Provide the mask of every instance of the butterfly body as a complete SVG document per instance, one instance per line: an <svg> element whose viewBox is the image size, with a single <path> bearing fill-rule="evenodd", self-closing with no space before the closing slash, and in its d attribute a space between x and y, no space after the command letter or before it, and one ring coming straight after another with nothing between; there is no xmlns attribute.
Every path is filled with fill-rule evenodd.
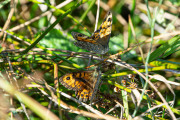
<svg viewBox="0 0 180 120"><path fill-rule="evenodd" d="M83 49L87 49L86 50L95 52L99 54L106 54L104 53L108 52L109 48L109 41L111 33L112 25L112 13L110 12L108 12L104 20L99 29L94 32L90 37L85 35L81 33L73 32L71 33L74 39L77 40L74 44L79 47Z"/></svg>
<svg viewBox="0 0 180 120"><path fill-rule="evenodd" d="M97 81L97 79L94 75L94 71L82 71L84 72L79 72L69 73L63 76L59 79L62 85L63 85L67 88L71 90L74 90L76 94L76 97L81 101L85 102L89 99L90 101L92 94L93 94L95 85Z"/></svg>

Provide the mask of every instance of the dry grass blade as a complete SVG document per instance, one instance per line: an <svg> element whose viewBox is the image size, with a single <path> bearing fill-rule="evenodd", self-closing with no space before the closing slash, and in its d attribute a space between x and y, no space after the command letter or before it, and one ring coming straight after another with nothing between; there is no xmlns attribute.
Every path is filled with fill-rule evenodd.
<svg viewBox="0 0 180 120"><path fill-rule="evenodd" d="M41 105L36 101L28 96L18 91L13 87L5 80L4 81L1 77L0 81L1 81L0 87L10 94L11 95L17 98L18 100L22 102L27 106L38 115L41 117L41 118L51 120L49 119L59 120L59 118L54 114L50 111L46 109L46 108ZM47 113L48 111L48 115Z"/></svg>
<svg viewBox="0 0 180 120"><path fill-rule="evenodd" d="M92 112L94 112L92 113L88 112L82 110L78 110L78 109L73 107L70 105L68 105L62 101L60 101L61 105L60 103L61 107L63 107L65 109L69 110L69 111L74 113L83 115L89 117L103 119L101 118L109 120L113 119L114 120L115 120L117 119L113 117L108 115L105 115L95 109L88 105L84 103L83 103L67 94L60 91L59 92L61 95L74 101L85 107L87 109L91 111ZM42 93L42 94L46 95L49 99L57 104L58 104L57 99L54 98L50 96L43 90L39 89ZM40 88L44 86L38 85L26 85L29 87L40 87ZM47 87L51 88L54 92L55 90L53 87L49 86ZM96 114L92 114L94 113L95 113Z"/></svg>
<svg viewBox="0 0 180 120"><path fill-rule="evenodd" d="M10 4L11 8L11 9L9 13L8 18L5 24L4 25L4 26L1 32L0 33L0 38L1 38L4 32L8 27L10 23L10 21L14 13L15 7L16 5L15 0L11 0L11 6ZM3 39L3 43L4 41L6 39Z"/></svg>
<svg viewBox="0 0 180 120"><path fill-rule="evenodd" d="M48 11L47 11L39 16L36 17L22 24L17 26L10 29L9 31L15 31L20 29L36 21L45 16L46 16L52 12L56 10L52 9ZM57 9L61 8L71 2L73 1L71 0L67 0L65 1L60 4L54 7L58 8Z"/></svg>

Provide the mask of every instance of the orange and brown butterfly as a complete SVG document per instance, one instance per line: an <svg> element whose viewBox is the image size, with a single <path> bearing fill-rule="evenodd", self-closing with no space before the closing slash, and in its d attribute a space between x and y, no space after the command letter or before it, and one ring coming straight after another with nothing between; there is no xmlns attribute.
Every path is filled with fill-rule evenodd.
<svg viewBox="0 0 180 120"><path fill-rule="evenodd" d="M83 49L87 49L86 50L95 52L99 54L104 54L108 52L109 48L109 41L111 33L112 25L112 13L110 12L108 12L106 16L99 29L94 32L91 37L85 35L81 33L73 32L71 33L74 39L77 40L74 44L79 47Z"/></svg>
<svg viewBox="0 0 180 120"><path fill-rule="evenodd" d="M81 71L83 72L78 72L70 73L66 74L59 79L62 85L71 90L74 90L77 98L81 101L85 102L89 100L91 100L91 98L94 93L95 86L97 82L97 77L98 76L94 75L94 71Z"/></svg>

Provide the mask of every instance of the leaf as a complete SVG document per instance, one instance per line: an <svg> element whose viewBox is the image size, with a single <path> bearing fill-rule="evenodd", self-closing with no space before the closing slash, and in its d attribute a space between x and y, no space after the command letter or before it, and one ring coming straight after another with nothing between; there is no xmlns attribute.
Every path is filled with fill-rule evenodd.
<svg viewBox="0 0 180 120"><path fill-rule="evenodd" d="M39 42L42 46L49 48L53 48L60 49L64 50L77 51L77 47L74 45L72 41L69 41L71 40L67 38L70 38L71 35L70 35L66 37L63 34L60 30L54 29L50 31L44 38L44 39Z"/></svg>
<svg viewBox="0 0 180 120"><path fill-rule="evenodd" d="M38 23L38 27L41 28L45 27L47 19L46 17L42 17L39 21Z"/></svg>
<svg viewBox="0 0 180 120"><path fill-rule="evenodd" d="M177 50L176 50L180 45L180 36L177 40L176 38L174 42L173 40L173 44L171 46L173 47L168 48L168 49L164 55L163 54L163 58L164 58L171 54L176 52ZM179 48L178 51L179 50L180 50ZM170 42L171 42L171 41L170 40Z"/></svg>
<svg viewBox="0 0 180 120"><path fill-rule="evenodd" d="M117 51L122 50L123 50L123 44L124 46L123 41L123 36L122 35L118 35L116 36L115 36L111 38L110 39L109 45L110 49L109 51L114 54L117 53Z"/></svg>
<svg viewBox="0 0 180 120"><path fill-rule="evenodd" d="M180 45L180 36L176 36L171 39L166 43L162 45L157 49L151 53L149 61L150 62L156 59L160 58L164 58L171 54L176 52L176 50Z"/></svg>

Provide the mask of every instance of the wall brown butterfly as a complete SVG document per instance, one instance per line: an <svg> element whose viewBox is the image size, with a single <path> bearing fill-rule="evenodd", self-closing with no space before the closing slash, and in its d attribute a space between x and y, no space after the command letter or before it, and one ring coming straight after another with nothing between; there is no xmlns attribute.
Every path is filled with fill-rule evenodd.
<svg viewBox="0 0 180 120"><path fill-rule="evenodd" d="M112 13L110 12L108 12L103 22L98 30L93 33L91 37L85 35L81 33L73 32L71 33L74 39L77 40L74 44L79 47L83 49L87 49L86 50L95 52L99 54L106 54L104 53L108 52L109 48L109 41L111 33L112 25Z"/></svg>
<svg viewBox="0 0 180 120"><path fill-rule="evenodd" d="M77 98L81 101L86 102L87 100L91 100L91 97L94 96L95 92L94 92L97 81L97 77L94 73L96 72L93 71L82 71L84 72L79 72L69 73L63 76L59 79L62 85L71 90L74 90Z"/></svg>

